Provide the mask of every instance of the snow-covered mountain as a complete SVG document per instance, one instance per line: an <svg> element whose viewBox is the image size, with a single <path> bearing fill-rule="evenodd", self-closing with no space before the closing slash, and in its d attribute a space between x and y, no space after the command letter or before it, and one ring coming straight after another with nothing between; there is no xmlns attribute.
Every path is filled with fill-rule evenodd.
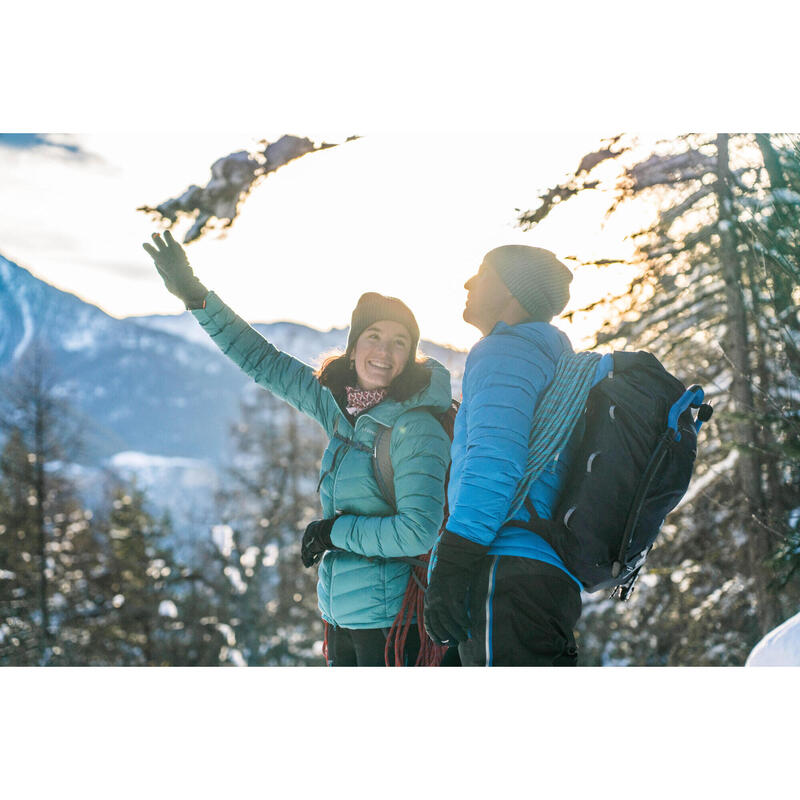
<svg viewBox="0 0 800 800"><path fill-rule="evenodd" d="M255 327L277 346L307 363L316 364L323 353L341 348L347 337L347 329L332 329L327 332L317 331L297 323L277 322L269 324L256 323ZM189 312L176 315L157 315L127 318L128 320L151 329L165 332L217 352L217 347L197 323Z"/></svg>
<svg viewBox="0 0 800 800"><path fill-rule="evenodd" d="M290 322L269 323L253 323L254 327L278 348L293 355L306 363L318 366L327 355L340 353L345 349L349 328L333 328L328 331L320 331L301 324ZM218 353L217 347L196 322L189 312L177 315L154 315L128 318L128 321L156 330L168 333ZM422 339L418 348L423 354L437 360L450 370L453 394L459 396L466 355L463 351Z"/></svg>
<svg viewBox="0 0 800 800"><path fill-rule="evenodd" d="M57 371L57 389L86 420L85 433L89 446L85 460L96 465L120 452L138 452L162 457L198 459L218 464L225 460L229 426L238 418L239 402L250 379L216 349L188 312L172 316L152 316L115 319L98 308L35 278L29 271L0 256L0 375L12 371L34 340L43 343ZM279 322L254 326L279 348L313 364L346 342L347 329L335 329L325 332L294 323ZM446 364L454 374L454 390L458 392L466 353L423 341L422 350Z"/></svg>
<svg viewBox="0 0 800 800"><path fill-rule="evenodd" d="M117 452L130 450L173 456L216 458L225 444L225 422L236 414L237 398L246 378L223 358L212 358L205 347L127 319L118 320L75 296L56 289L6 259L0 258L0 374L10 372L19 364L27 348L37 341L43 346L55 371L56 389L85 420L83 431L88 447L85 459L95 463Z"/></svg>

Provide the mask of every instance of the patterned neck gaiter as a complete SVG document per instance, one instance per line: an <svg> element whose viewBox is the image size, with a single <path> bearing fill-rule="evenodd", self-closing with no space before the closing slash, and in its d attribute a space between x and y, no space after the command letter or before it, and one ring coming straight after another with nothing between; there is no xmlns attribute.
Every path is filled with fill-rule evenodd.
<svg viewBox="0 0 800 800"><path fill-rule="evenodd" d="M365 390L350 386L345 386L347 402L346 411L354 416L380 403L386 396L387 392L386 388L371 390Z"/></svg>

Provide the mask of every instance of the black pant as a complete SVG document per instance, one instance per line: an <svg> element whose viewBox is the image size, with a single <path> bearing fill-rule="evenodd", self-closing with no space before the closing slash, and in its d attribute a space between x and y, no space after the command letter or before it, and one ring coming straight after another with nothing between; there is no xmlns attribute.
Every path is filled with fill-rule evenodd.
<svg viewBox="0 0 800 800"><path fill-rule="evenodd" d="M385 666L385 647L390 628L368 629L349 629L330 625L328 631L328 666ZM416 623L412 623L409 629L404 649L405 665L413 666L419 653L420 641ZM390 663L394 663L394 645L390 649Z"/></svg>
<svg viewBox="0 0 800 800"><path fill-rule="evenodd" d="M581 612L582 602L577 584L561 570L549 564L528 558L490 555L483 558L473 580L470 598L471 638L458 646L463 666L576 666L577 652L573 631Z"/></svg>

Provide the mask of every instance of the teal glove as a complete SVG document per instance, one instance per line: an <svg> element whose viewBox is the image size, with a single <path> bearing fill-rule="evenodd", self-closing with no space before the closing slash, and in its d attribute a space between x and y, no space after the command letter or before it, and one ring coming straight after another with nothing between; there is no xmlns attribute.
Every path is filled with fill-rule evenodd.
<svg viewBox="0 0 800 800"><path fill-rule="evenodd" d="M194 274L184 250L180 244L175 241L170 231L166 230L163 241L158 233L151 235L156 247L146 243L142 245L145 250L153 259L156 267L168 290L183 301L187 309L198 309L203 307L205 298L208 293L207 289Z"/></svg>

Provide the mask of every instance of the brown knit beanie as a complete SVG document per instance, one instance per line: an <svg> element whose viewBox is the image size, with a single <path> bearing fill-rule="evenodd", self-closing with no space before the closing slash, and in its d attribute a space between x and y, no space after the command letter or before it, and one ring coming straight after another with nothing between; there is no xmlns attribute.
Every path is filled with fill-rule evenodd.
<svg viewBox="0 0 800 800"><path fill-rule="evenodd" d="M368 292L361 296L352 314L350 330L348 337L346 353L351 353L359 337L367 327L378 321L389 320L402 324L408 331L411 341L409 360L414 360L416 353L419 337L419 329L414 316L410 309L399 299L382 295L374 292Z"/></svg>
<svg viewBox="0 0 800 800"><path fill-rule="evenodd" d="M569 287L573 276L567 267L557 259L553 253L545 249L522 245L505 245L489 251L484 258L484 262L494 268L511 293L534 319L549 321L563 310L569 299Z"/></svg>

